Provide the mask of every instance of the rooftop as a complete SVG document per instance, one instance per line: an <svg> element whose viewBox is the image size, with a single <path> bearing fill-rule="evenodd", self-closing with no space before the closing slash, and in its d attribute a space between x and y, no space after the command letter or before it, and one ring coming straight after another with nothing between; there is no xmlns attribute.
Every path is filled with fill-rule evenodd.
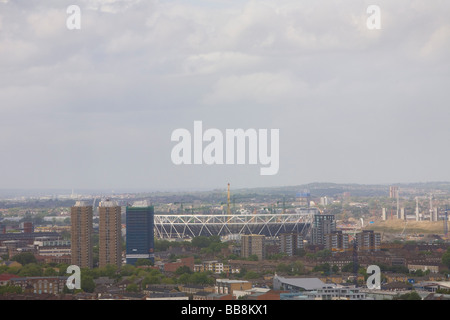
<svg viewBox="0 0 450 320"><path fill-rule="evenodd" d="M275 281L279 281L282 283L290 285L295 287L302 288L308 291L311 290L320 289L326 287L333 287L336 285L332 284L327 284L322 281L318 278L288 278L275 275L274 279L274 283Z"/></svg>

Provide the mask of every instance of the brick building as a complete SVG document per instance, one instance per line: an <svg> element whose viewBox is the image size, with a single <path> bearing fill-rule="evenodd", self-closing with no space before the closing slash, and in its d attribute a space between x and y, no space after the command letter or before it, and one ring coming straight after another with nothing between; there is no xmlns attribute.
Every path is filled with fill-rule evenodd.
<svg viewBox="0 0 450 320"><path fill-rule="evenodd" d="M165 263L163 267L165 272L174 272L179 268L184 266L188 267L191 271L194 271L194 257L190 256L192 257L188 257L179 259L175 262L171 262Z"/></svg>
<svg viewBox="0 0 450 320"><path fill-rule="evenodd" d="M44 294L61 294L66 284L68 277L62 276L57 276L55 277L32 277L14 278L10 279L10 284L14 286L18 286L22 288L23 292L27 293Z"/></svg>

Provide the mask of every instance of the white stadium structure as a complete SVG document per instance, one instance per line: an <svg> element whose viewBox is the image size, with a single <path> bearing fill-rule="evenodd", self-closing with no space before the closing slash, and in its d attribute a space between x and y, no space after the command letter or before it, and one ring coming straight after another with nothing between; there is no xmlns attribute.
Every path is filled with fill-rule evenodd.
<svg viewBox="0 0 450 320"><path fill-rule="evenodd" d="M299 233L306 234L311 225L314 214L318 213L317 208L301 208L292 213L229 214L155 214L154 218L155 236L160 239L185 239L200 236L209 236L218 235L222 237L246 234L260 234L269 237L275 237L283 233Z"/></svg>

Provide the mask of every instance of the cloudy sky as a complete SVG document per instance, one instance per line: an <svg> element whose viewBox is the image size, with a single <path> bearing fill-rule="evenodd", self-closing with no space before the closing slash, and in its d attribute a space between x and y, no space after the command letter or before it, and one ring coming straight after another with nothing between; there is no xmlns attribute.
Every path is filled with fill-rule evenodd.
<svg viewBox="0 0 450 320"><path fill-rule="evenodd" d="M229 181L233 187L279 186L318 182L357 183L388 183L450 180L450 2L446 0L343 0L339 1L287 0L166 0L48 0L42 1L0 0L0 188L104 188L118 189L225 188ZM260 176L260 165L174 165L171 160L171 133L179 127L192 131L194 120L201 120L205 129L280 129L279 173L272 176ZM78 5L81 10L81 30L69 30L66 25L68 5ZM381 8L381 30L369 30L365 24L370 15L365 11L373 3Z"/></svg>

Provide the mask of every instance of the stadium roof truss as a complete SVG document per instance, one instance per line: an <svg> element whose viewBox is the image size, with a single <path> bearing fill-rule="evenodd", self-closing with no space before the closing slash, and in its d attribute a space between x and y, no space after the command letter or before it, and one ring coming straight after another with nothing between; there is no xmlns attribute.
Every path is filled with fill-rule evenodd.
<svg viewBox="0 0 450 320"><path fill-rule="evenodd" d="M314 210L307 210L309 211L299 213L279 214L233 214L229 215L223 214L208 215L196 214L169 214L167 215L155 214L154 218L155 228L155 237L162 239L182 239L191 238L199 236L211 236L215 235L224 236L229 235L256 234L260 234L271 237L275 237L282 233L289 233L293 232L306 234L311 224Z"/></svg>

